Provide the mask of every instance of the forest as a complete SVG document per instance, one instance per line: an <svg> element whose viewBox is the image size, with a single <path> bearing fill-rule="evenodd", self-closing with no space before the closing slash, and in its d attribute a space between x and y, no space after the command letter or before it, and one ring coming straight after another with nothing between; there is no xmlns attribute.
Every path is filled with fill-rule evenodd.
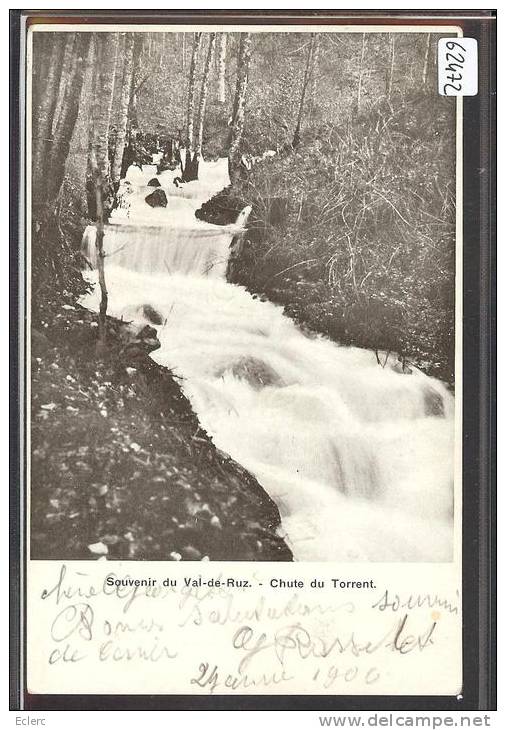
<svg viewBox="0 0 506 730"><path fill-rule="evenodd" d="M121 204L128 170L156 163L154 189L144 200L152 208L167 207L167 195L157 178L171 171L175 194L205 182L203 166L227 158L229 183L197 207L195 222L229 227L247 206L252 206L244 232L234 238L226 268L226 281L245 288L256 300L277 304L305 335L372 351L377 367L408 375L415 368L442 381L450 392L454 382L455 172L455 104L436 92L437 33L210 32L163 32L36 32L32 33L31 116L31 239L32 403L32 548L38 557L101 557L164 559L229 559L231 547L241 535L235 559L291 560L290 550L280 537L278 508L251 474L218 448L199 422L177 376L150 358L158 347L156 312L139 328L111 314L105 238L109 224ZM96 314L81 305L90 287L82 244L86 227L93 226L100 305ZM152 509L165 527L153 531Z"/></svg>

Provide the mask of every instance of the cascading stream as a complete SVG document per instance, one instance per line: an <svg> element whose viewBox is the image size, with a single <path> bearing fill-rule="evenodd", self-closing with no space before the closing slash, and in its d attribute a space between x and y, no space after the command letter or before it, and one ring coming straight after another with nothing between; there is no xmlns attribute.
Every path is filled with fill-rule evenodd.
<svg viewBox="0 0 506 730"><path fill-rule="evenodd" d="M374 353L366 350L340 346L324 338L305 336L278 306L254 298L244 288L224 281L230 244L239 226L218 227L195 220L195 209L228 183L226 159L213 163L200 162L200 180L176 189L172 181L177 173L168 171L157 176L168 198L168 207L151 209L144 201L154 167L130 168L122 184L124 207L118 209L106 230L104 243L110 314L127 319L142 319L147 303L158 312L163 323L157 327L161 347L150 356L182 377L182 386L202 424L216 445L253 473L279 507L283 534L297 560L373 561L450 561L453 549L453 399L442 383L414 369L410 375L378 366ZM94 229L87 229L83 244L91 262L94 258ZM82 301L87 307L98 309L99 291L98 287Z"/></svg>

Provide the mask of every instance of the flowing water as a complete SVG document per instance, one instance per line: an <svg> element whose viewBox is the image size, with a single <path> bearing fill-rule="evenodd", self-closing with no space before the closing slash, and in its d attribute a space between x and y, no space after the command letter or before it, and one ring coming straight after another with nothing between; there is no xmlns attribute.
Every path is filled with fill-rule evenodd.
<svg viewBox="0 0 506 730"><path fill-rule="evenodd" d="M116 210L105 235L106 276L109 293L109 313L130 320L142 320L147 303L161 315L162 325L157 326L161 348L151 354L154 360L174 370L182 379L182 386L202 424L216 445L253 473L279 507L282 522L281 531L297 560L372 561L447 561L452 559L453 530L453 399L442 383L416 370L407 375L378 365L374 353L362 349L340 346L322 337L304 335L278 306L256 299L243 288L224 281L230 243L241 225L221 227L197 221L193 214L200 204L228 183L225 159L214 163L201 162L200 180L177 188L172 181L177 172L164 172L158 178L168 197L168 207L151 209L144 201L155 167L130 168L122 185L124 206ZM91 262L94 257L94 229L87 229L83 242ZM99 294L97 286L83 303L98 310Z"/></svg>

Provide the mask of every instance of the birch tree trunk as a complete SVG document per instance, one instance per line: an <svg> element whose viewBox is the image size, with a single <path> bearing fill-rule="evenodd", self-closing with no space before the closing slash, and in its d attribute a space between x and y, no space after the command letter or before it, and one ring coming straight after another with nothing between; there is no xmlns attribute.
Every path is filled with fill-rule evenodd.
<svg viewBox="0 0 506 730"><path fill-rule="evenodd" d="M392 33L390 39L390 62L388 75L387 80L387 84L386 93L388 100L390 100L392 92L394 76L395 62L395 34Z"/></svg>
<svg viewBox="0 0 506 730"><path fill-rule="evenodd" d="M32 167L32 189L34 202L42 202L45 198L45 181L47 177L47 169L48 155L51 148L52 139L51 130L54 111L58 94L58 83L60 72L63 40L63 36L55 33L53 40L46 78L40 80L40 91L38 107L34 109L33 120Z"/></svg>
<svg viewBox="0 0 506 730"><path fill-rule="evenodd" d="M250 58L251 58L251 33L240 33L240 42L236 90L234 104L234 111L231 126L230 141L228 159L229 174L232 184L237 181L239 173L239 148L244 128L244 118Z"/></svg>
<svg viewBox="0 0 506 730"><path fill-rule="evenodd" d="M166 48L166 33L163 33L159 58L159 68L162 69L165 60Z"/></svg>
<svg viewBox="0 0 506 730"><path fill-rule="evenodd" d="M58 91L52 123L52 133L53 135L60 117L68 84L70 74L72 69L74 45L76 38L75 33L69 33L64 46L61 73L60 82L58 87Z"/></svg>
<svg viewBox="0 0 506 730"><path fill-rule="evenodd" d="M143 82L140 76L142 51L144 46L144 38L142 33L134 33L133 61L132 82L130 94L130 99L128 115L128 122L127 127L129 136L131 129L138 129L137 101L137 94Z"/></svg>
<svg viewBox="0 0 506 730"><path fill-rule="evenodd" d="M430 51L431 35L429 32L427 35L425 51L424 57L424 61L422 73L422 85L424 86L426 85L428 68L429 63Z"/></svg>
<svg viewBox="0 0 506 730"><path fill-rule="evenodd" d="M194 150L194 102L196 79L196 68L201 40L201 32L195 32L193 38L193 44L189 75L186 134L187 138L186 145L186 156L185 173L191 162Z"/></svg>
<svg viewBox="0 0 506 730"><path fill-rule="evenodd" d="M67 85L58 122L54 132L52 145L47 165L47 177L45 182L46 194L46 199L49 203L53 202L59 193L64 178L65 166L69 151L72 136L77 118L88 50L90 39L89 34L83 33L78 35L72 60L71 70L67 81Z"/></svg>
<svg viewBox="0 0 506 730"><path fill-rule="evenodd" d="M309 115L310 119L313 117L315 109L316 99L317 85L319 66L320 42L320 34L317 34L317 39L316 37L313 53L312 72L311 73L311 89L310 108Z"/></svg>
<svg viewBox="0 0 506 730"><path fill-rule="evenodd" d="M216 38L216 33L210 33L209 42L202 78L200 98L198 114L198 125L195 148L194 179L198 179L198 165L202 150L202 144L206 105L209 85L210 71L212 59Z"/></svg>
<svg viewBox="0 0 506 730"><path fill-rule="evenodd" d="M359 73L357 95L357 111L360 112L361 108L361 104L363 83L364 67L364 63L366 43L366 35L364 32L362 35L361 49L359 69Z"/></svg>
<svg viewBox="0 0 506 730"><path fill-rule="evenodd" d="M35 120L35 113L39 108L42 97L46 90L45 86L48 77L55 33L35 33L32 38L32 58L37 58L37 63L32 66L32 111ZM33 124L33 132L35 128ZM64 34L57 34L62 36Z"/></svg>
<svg viewBox="0 0 506 730"><path fill-rule="evenodd" d="M122 166L123 155L127 139L128 114L130 103L130 98L132 82L133 66L134 33L127 33L125 37L124 48L124 56L122 82L120 97L118 125L111 172L111 180L115 188L119 184Z"/></svg>
<svg viewBox="0 0 506 730"><path fill-rule="evenodd" d="M94 132L93 120L97 117L98 103L97 94L95 93L99 72L98 65L99 53L97 33L93 33L90 42L90 48L88 61L91 65L92 69L91 87L93 95L90 107L90 118L91 122L88 126L88 150L87 161L86 184L87 209L88 217L92 220L96 220L96 202L94 176L94 171L92 167Z"/></svg>
<svg viewBox="0 0 506 730"><path fill-rule="evenodd" d="M99 352L106 346L106 317L108 302L108 295L105 277L104 264L105 255L103 246L104 232L104 225L108 216L108 210L106 200L109 194L110 186L108 147L108 137L114 86L117 34L98 33L97 38L97 74L95 87L96 91L96 104L94 109L93 128L93 142L91 146L91 168L93 172L96 206L96 240L98 276L101 293L101 299L99 313L99 334L97 348ZM116 41L112 36L116 35Z"/></svg>
<svg viewBox="0 0 506 730"><path fill-rule="evenodd" d="M300 133L303 116L305 98L309 81L311 74L313 58L317 36L318 34L312 32L310 45L308 51L304 75L299 108L296 125L292 142L292 146L293 148L297 147L300 142Z"/></svg>
<svg viewBox="0 0 506 730"><path fill-rule="evenodd" d="M227 34L222 32L219 35L218 70L218 101L223 104L226 102L226 89L225 85L226 67L227 38Z"/></svg>

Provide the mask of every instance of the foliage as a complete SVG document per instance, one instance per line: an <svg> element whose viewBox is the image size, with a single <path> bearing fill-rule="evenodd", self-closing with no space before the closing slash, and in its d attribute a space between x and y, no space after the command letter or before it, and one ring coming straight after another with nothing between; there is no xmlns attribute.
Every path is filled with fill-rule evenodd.
<svg viewBox="0 0 506 730"><path fill-rule="evenodd" d="M82 275L83 260L79 252L84 222L75 203L78 194L70 179L66 178L56 201L54 215L52 211L42 219L33 219L32 224L31 251L31 316L34 323L38 321L50 302L57 300L62 303L72 301L84 293L88 286Z"/></svg>
<svg viewBox="0 0 506 730"><path fill-rule="evenodd" d="M452 112L442 104L429 107L425 96L407 93L396 110L386 100L340 125L319 125L307 129L300 148L258 163L234 190L226 191L202 208L200 216L227 224L245 203L254 205L243 255L230 272L233 280L286 306L286 311L305 324L344 343L396 352L403 360L408 357L450 381L453 375L454 226L455 200L453 177L454 138L451 123Z"/></svg>

